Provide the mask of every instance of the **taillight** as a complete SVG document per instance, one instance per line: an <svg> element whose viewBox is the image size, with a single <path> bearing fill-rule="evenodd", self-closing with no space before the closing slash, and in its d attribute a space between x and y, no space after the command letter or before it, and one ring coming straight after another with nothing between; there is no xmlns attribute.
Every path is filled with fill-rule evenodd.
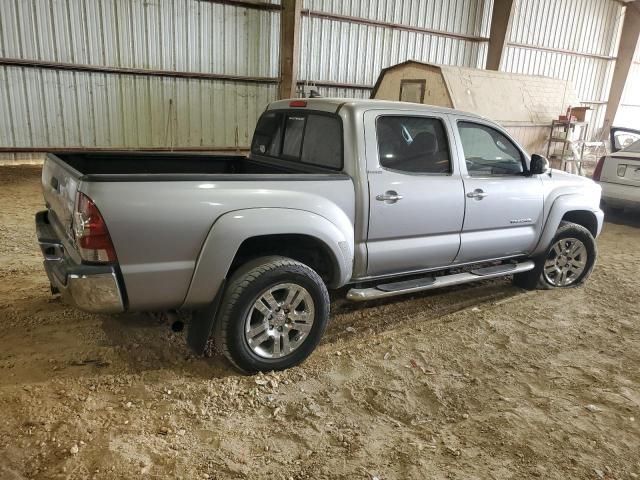
<svg viewBox="0 0 640 480"><path fill-rule="evenodd" d="M79 192L77 196L73 223L76 245L83 260L90 262L115 262L117 259L113 245L104 220L99 210L92 200L84 194Z"/></svg>
<svg viewBox="0 0 640 480"><path fill-rule="evenodd" d="M291 100L289 104L290 107L305 107L307 106L307 102L304 100Z"/></svg>
<svg viewBox="0 0 640 480"><path fill-rule="evenodd" d="M595 168L593 173L592 178L595 181L600 181L602 171L604 163L606 156L602 156L598 161Z"/></svg>

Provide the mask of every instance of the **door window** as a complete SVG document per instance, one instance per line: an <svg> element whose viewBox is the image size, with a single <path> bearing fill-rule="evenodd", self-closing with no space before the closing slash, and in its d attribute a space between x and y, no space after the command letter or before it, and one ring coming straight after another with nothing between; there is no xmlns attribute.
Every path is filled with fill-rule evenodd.
<svg viewBox="0 0 640 480"><path fill-rule="evenodd" d="M512 141L506 136L497 130L488 126L471 122L457 122L467 168L469 175L474 176L499 175L515 175L523 173L524 167L522 154Z"/></svg>
<svg viewBox="0 0 640 480"><path fill-rule="evenodd" d="M636 153L640 153L640 139L639 139L634 142L629 145L630 146L625 147L624 151L627 152Z"/></svg>
<svg viewBox="0 0 640 480"><path fill-rule="evenodd" d="M447 139L442 122L438 119L425 117L407 116L382 116L377 119L376 126L378 145L379 161L381 166L387 169L413 173L444 174L451 173L451 163Z"/></svg>

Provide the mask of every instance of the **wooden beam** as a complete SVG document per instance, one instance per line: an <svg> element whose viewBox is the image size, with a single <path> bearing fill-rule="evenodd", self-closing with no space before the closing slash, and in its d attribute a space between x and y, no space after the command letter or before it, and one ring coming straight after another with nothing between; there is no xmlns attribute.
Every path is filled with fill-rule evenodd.
<svg viewBox="0 0 640 480"><path fill-rule="evenodd" d="M624 88L627 81L635 50L637 46L640 35L640 9L637 7L639 2L634 2L626 7L625 15L620 40L619 46L606 108L604 122L600 137L604 139L608 138L610 129L613 125L621 100Z"/></svg>
<svg viewBox="0 0 640 480"><path fill-rule="evenodd" d="M279 99L296 97L297 71L299 56L299 34L302 0L282 0L281 6L280 27L281 31L280 38L280 72Z"/></svg>
<svg viewBox="0 0 640 480"><path fill-rule="evenodd" d="M490 36L487 56L486 69L499 71L500 69L510 27L513 14L513 0L494 0L491 21L490 32Z"/></svg>

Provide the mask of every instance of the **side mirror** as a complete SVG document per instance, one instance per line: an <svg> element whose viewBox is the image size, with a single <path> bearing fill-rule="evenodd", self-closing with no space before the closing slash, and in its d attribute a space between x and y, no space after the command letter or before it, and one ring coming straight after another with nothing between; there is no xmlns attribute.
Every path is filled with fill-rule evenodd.
<svg viewBox="0 0 640 480"><path fill-rule="evenodd" d="M550 164L546 157L536 154L532 154L531 156L529 172L530 175L536 175L543 174L549 172L550 168Z"/></svg>

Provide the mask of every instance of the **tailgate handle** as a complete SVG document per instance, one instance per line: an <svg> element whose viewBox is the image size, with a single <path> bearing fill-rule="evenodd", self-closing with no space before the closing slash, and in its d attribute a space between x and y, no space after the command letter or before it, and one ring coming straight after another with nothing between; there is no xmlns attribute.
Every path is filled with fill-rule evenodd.
<svg viewBox="0 0 640 480"><path fill-rule="evenodd" d="M53 189L57 191L59 191L59 180L55 177L51 177L50 184Z"/></svg>

